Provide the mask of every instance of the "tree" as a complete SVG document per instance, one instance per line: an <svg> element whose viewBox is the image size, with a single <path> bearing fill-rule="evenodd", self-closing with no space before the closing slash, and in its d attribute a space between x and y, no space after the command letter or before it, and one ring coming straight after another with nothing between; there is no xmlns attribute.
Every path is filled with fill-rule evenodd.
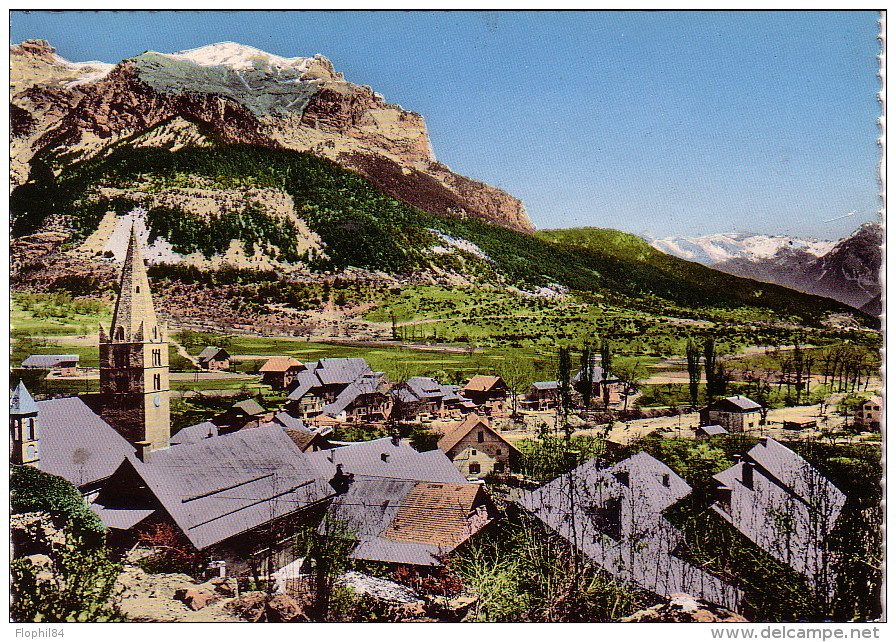
<svg viewBox="0 0 896 642"><path fill-rule="evenodd" d="M122 566L112 561L105 545L105 528L96 515L90 511L77 489L63 479L26 466L13 467L10 483L12 512L43 512L60 522L65 540L63 545L45 544L49 565L37 565L27 556L11 562L11 619L20 622L119 621L123 619L114 599L114 587Z"/></svg>
<svg viewBox="0 0 896 642"><path fill-rule="evenodd" d="M559 351L558 372L558 381L560 392L561 411L563 427L566 431L569 413L572 403L571 378L571 358L569 348L561 347Z"/></svg>
<svg viewBox="0 0 896 642"><path fill-rule="evenodd" d="M512 414L515 418L518 413L518 399L519 395L525 393L529 383L531 383L533 375L529 362L525 360L516 354L509 354L501 364L498 369L499 374L507 386L511 394L512 410Z"/></svg>
<svg viewBox="0 0 896 642"><path fill-rule="evenodd" d="M603 394L604 406L609 408L609 400L610 392L607 383L612 367L612 361L611 348L609 342L605 340L601 343L600 352L601 358L602 376L601 387Z"/></svg>
<svg viewBox="0 0 896 642"><path fill-rule="evenodd" d="M694 340L688 340L685 351L689 380L689 388L692 407L697 408L699 401L699 383L701 378L700 365L700 351Z"/></svg>
<svg viewBox="0 0 896 642"><path fill-rule="evenodd" d="M593 371L594 359L594 355L592 349L589 345L584 344L580 360L582 376L579 382L579 387L583 400L583 405L586 410L590 408L593 389L594 375Z"/></svg>
<svg viewBox="0 0 896 642"><path fill-rule="evenodd" d="M646 378L646 372L638 360L636 362L626 367L617 367L615 375L622 383L620 394L623 398L624 403L623 410L627 410L627 406L629 397L638 393L640 389L640 380Z"/></svg>

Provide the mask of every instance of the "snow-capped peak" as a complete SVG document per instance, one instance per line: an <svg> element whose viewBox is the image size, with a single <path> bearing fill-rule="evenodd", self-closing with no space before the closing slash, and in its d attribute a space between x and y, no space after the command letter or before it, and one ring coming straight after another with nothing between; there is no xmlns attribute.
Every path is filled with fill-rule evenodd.
<svg viewBox="0 0 896 642"><path fill-rule="evenodd" d="M159 54L173 59L189 61L199 66L207 67L224 66L239 71L262 68L294 69L301 71L305 70L310 59L301 57L291 58L286 58L274 55L252 47L233 42L221 42L210 45L169 54Z"/></svg>
<svg viewBox="0 0 896 642"><path fill-rule="evenodd" d="M822 240L797 238L780 235L771 236L758 234L723 233L700 237L682 237L650 240L650 244L657 249L684 259L696 261L710 266L730 259L741 258L753 261L773 258L783 251L800 251L818 257L828 254L837 242Z"/></svg>

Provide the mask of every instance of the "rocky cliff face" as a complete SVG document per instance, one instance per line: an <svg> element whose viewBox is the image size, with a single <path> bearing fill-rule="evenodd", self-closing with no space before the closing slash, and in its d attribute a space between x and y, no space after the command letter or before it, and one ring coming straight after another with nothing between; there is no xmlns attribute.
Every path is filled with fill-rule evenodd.
<svg viewBox="0 0 896 642"><path fill-rule="evenodd" d="M24 184L35 170L36 160L56 171L73 162L103 154L122 143L176 149L182 146L236 143L310 151L364 174L384 191L433 213L475 217L523 231L534 230L520 201L501 190L456 174L435 160L422 115L389 104L370 88L346 82L326 58L283 58L234 43L222 43L175 54L148 52L114 65L99 63L72 63L60 58L46 41L31 40L11 47L11 186Z"/></svg>

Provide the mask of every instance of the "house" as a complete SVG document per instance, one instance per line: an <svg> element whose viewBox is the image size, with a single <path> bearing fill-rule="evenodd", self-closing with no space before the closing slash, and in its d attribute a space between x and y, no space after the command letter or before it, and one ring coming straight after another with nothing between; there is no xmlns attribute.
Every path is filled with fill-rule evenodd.
<svg viewBox="0 0 896 642"><path fill-rule="evenodd" d="M713 476L718 483L718 499L711 508L758 546L809 579L816 588L831 596L834 589L836 558L824 545L824 539L832 530L846 500L846 496L799 455L774 439L763 437L757 445L741 457L735 456L735 465Z"/></svg>
<svg viewBox="0 0 896 642"><path fill-rule="evenodd" d="M278 568L295 560L289 536L297 525L319 514L334 492L281 428L269 426L248 429L150 453L145 462L135 455L127 455L89 506L111 530L113 538L127 541L158 523L172 524L192 547L226 563L228 574L238 575L269 566Z"/></svg>
<svg viewBox="0 0 896 642"><path fill-rule="evenodd" d="M335 446L326 437L332 432L332 428L319 428L306 426L302 421L291 416L284 412L277 412L270 423L262 425L274 425L282 428L301 452L314 452L331 449Z"/></svg>
<svg viewBox="0 0 896 642"><path fill-rule="evenodd" d="M79 360L79 355L31 355L21 362L22 368L28 369L47 370L56 370L62 376L76 376Z"/></svg>
<svg viewBox="0 0 896 642"><path fill-rule="evenodd" d="M605 370L599 361L594 361L591 367L591 403L601 403L613 406L620 402L621 381ZM571 381L573 389L582 394L587 390L587 370L583 367L574 376Z"/></svg>
<svg viewBox="0 0 896 642"><path fill-rule="evenodd" d="M286 409L292 416L307 419L320 415L323 411L324 407L336 401L337 396L350 384L359 379L363 375L373 372L363 358L324 358L298 373L294 386L287 398Z"/></svg>
<svg viewBox="0 0 896 642"><path fill-rule="evenodd" d="M658 595L668 597L676 593L683 593L736 610L743 595L739 590L679 557L676 552L684 543L684 536L663 515L663 511L690 493L692 488L669 467L646 453L641 452L608 468L601 468L596 457L538 489L521 495L520 505L620 581L633 584Z"/></svg>
<svg viewBox="0 0 896 642"><path fill-rule="evenodd" d="M269 359L258 371L262 376L262 383L268 385L277 390L287 390L292 387L299 373L305 369L305 365L292 357L276 356Z"/></svg>
<svg viewBox="0 0 896 642"><path fill-rule="evenodd" d="M758 428L762 422L762 406L749 398L740 395L737 395L718 400L699 410L700 425L720 425L730 433L741 433Z"/></svg>
<svg viewBox="0 0 896 642"><path fill-rule="evenodd" d="M358 422L383 421L390 415L392 406L392 398L389 393L390 385L382 372L369 372L360 375L356 380L348 384L336 397L332 402L321 407L319 416L332 418L342 422Z"/></svg>
<svg viewBox="0 0 896 642"><path fill-rule="evenodd" d="M212 437L217 437L220 433L219 426L210 421L204 421L197 424L185 427L173 434L170 441L171 445L180 445L197 443L202 440Z"/></svg>
<svg viewBox="0 0 896 642"><path fill-rule="evenodd" d="M35 403L23 384L19 383L11 396L10 421L11 463L32 465L45 472L62 477L89 497L103 485L126 457L134 454L136 448L78 397L58 398Z"/></svg>
<svg viewBox="0 0 896 642"><path fill-rule="evenodd" d="M199 354L197 359L201 368L210 371L225 371L230 369L230 359L231 355L224 349L213 346L206 346Z"/></svg>
<svg viewBox="0 0 896 642"><path fill-rule="evenodd" d="M481 485L468 483L445 455L439 450L419 453L405 440L394 436L309 454L308 458L324 479L334 477L339 470L352 478L345 491L333 500L318 530L321 534L355 539L357 543L350 556L356 559L422 566L440 565L443 557L496 518L496 509Z"/></svg>
<svg viewBox="0 0 896 642"><path fill-rule="evenodd" d="M523 408L537 411L546 410L557 408L560 402L560 389L559 382L555 381L533 382L522 403Z"/></svg>
<svg viewBox="0 0 896 642"><path fill-rule="evenodd" d="M695 438L709 438L728 434L728 431L724 427L717 425L708 425L704 426L700 426L695 429Z"/></svg>
<svg viewBox="0 0 896 642"><path fill-rule="evenodd" d="M487 413L499 413L506 411L508 399L508 389L502 378L498 376L474 375L463 387L461 394Z"/></svg>
<svg viewBox="0 0 896 642"><path fill-rule="evenodd" d="M442 384L432 378L424 377L410 377L404 385L396 387L393 391L393 414L400 420L414 420L424 416L444 417L464 409L468 412L475 410L475 404L459 395L456 387Z"/></svg>
<svg viewBox="0 0 896 642"><path fill-rule="evenodd" d="M514 466L519 455L518 450L491 428L487 420L472 412L457 426L444 432L438 443L438 448L450 458L461 473L470 477L483 478L490 473L507 473Z"/></svg>
<svg viewBox="0 0 896 642"><path fill-rule="evenodd" d="M239 430L257 427L263 423L272 419L274 413L266 410L255 399L248 399L234 403L227 411L218 415L212 420L219 428L219 434L225 434Z"/></svg>
<svg viewBox="0 0 896 642"><path fill-rule="evenodd" d="M864 427L873 431L879 431L881 422L882 410L882 397L875 396L866 401L863 401L857 409L855 415L855 423L860 426Z"/></svg>

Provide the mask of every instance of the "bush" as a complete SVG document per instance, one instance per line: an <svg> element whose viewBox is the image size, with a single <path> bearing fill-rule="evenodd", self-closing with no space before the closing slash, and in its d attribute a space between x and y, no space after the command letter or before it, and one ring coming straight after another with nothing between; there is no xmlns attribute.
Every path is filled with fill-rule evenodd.
<svg viewBox="0 0 896 642"><path fill-rule="evenodd" d="M90 510L78 490L63 478L43 472L30 466L14 466L12 470L10 481L11 509L15 513L43 511L63 519L71 533L91 544L98 545L102 543L107 530L97 515Z"/></svg>

